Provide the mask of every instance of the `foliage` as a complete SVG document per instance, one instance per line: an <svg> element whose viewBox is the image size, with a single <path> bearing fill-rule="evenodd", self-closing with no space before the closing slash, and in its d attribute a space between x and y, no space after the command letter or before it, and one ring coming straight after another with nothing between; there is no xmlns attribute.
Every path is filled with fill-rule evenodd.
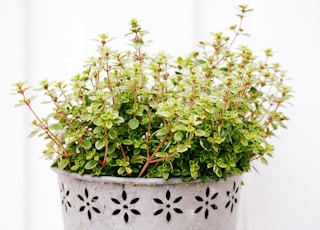
<svg viewBox="0 0 320 230"><path fill-rule="evenodd" d="M53 104L52 111L45 117L39 117L33 108L32 97L28 97L29 88L23 82L15 83L15 92L23 96L19 104L26 105L34 115L32 136L37 135L48 141L43 153L48 158L53 160L54 167L81 174L140 177L161 177L166 179L172 177L180 177L185 180L200 178L226 179L229 174L241 174L250 170L252 160L259 158L267 164L266 155L272 155L273 148L268 139L274 135L278 127L285 128L284 121L288 119L280 109L291 98L291 89L285 85L286 78L278 63L269 63L273 52L269 49L265 51L265 58L261 61L246 45L232 49L235 39L244 34L242 22L247 12L252 11L242 4L239 8L239 25L231 26L232 36L227 36L222 33L212 33L212 41L201 41L199 50L192 52L185 57L174 58L163 52L150 56L144 51L146 31L142 29L136 19L132 19L129 37L133 48L122 52L113 50L109 45L111 40L107 34L100 34L98 41L98 56L87 59L83 72L71 78L69 83L41 81L39 90L49 98L49 103Z"/></svg>

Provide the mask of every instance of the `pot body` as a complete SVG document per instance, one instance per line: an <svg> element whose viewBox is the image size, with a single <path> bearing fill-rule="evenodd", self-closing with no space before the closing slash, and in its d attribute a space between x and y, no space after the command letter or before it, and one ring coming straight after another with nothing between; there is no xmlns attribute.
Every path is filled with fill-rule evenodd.
<svg viewBox="0 0 320 230"><path fill-rule="evenodd" d="M240 191L242 176L230 176L227 181L218 181L211 180L204 182L197 180L189 182L184 182L175 178L167 180L159 179L107 177L92 177L88 175L80 175L55 169L53 171L57 172L60 189L64 226L64 230L103 230L107 229L118 230L131 230L156 229L177 230L181 229L188 230L204 230L208 229L223 230L235 230L237 218Z"/></svg>

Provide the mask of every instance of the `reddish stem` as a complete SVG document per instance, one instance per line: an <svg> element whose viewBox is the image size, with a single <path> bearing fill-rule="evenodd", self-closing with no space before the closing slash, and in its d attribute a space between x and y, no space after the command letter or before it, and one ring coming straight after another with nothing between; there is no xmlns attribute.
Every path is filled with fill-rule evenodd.
<svg viewBox="0 0 320 230"><path fill-rule="evenodd" d="M146 170L150 163L152 163L152 161L155 156L159 151L160 149L163 145L170 134L171 133L167 133L165 137L162 140L153 153L147 160L147 161L144 166L140 172L138 177L142 177L142 176Z"/></svg>

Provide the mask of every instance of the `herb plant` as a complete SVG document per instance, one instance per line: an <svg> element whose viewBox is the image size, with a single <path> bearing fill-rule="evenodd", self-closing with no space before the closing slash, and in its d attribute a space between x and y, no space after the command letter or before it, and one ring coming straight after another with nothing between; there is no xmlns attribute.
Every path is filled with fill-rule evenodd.
<svg viewBox="0 0 320 230"><path fill-rule="evenodd" d="M286 84L286 77L279 64L271 62L272 50L266 49L262 61L246 46L240 45L233 49L236 38L245 34L241 23L250 9L243 4L239 8L239 24L229 27L233 35L229 36L222 33L212 33L212 41L200 41L198 50L184 57L175 58L163 52L150 56L145 50L145 37L147 33L136 19L132 19L129 36L133 48L121 52L113 50L110 45L110 37L106 34L100 34L98 41L97 56L87 59L83 72L72 77L69 83L41 81L39 90L50 100L45 103L52 103L52 111L45 117L39 117L33 106L33 96L29 96L29 87L23 82L16 83L14 91L23 98L18 103L28 107L34 116L32 136L38 135L48 142L42 154L54 162L53 167L81 174L136 177L162 178L179 177L185 180L201 178L226 179L231 174L241 174L250 170L252 160L259 158L263 163L267 163L266 156L272 156L273 148L269 140L279 127L285 128L284 121L288 119L281 109L291 98L291 90Z"/></svg>

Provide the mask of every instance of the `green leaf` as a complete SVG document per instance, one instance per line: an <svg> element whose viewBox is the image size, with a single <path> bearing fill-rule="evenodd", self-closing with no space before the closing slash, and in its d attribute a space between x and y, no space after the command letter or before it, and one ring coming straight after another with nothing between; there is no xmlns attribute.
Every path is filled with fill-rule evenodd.
<svg viewBox="0 0 320 230"><path fill-rule="evenodd" d="M131 157L130 163L134 164L138 163L142 164L146 159L147 158L141 155L135 155Z"/></svg>
<svg viewBox="0 0 320 230"><path fill-rule="evenodd" d="M268 161L266 160L267 159L262 156L260 156L260 159L263 164L268 165Z"/></svg>
<svg viewBox="0 0 320 230"><path fill-rule="evenodd" d="M162 174L162 178L166 180L168 179L170 174L168 173L170 172L163 172Z"/></svg>
<svg viewBox="0 0 320 230"><path fill-rule="evenodd" d="M186 126L182 124L177 124L179 125L175 125L174 127L176 130L187 131L188 130L187 126Z"/></svg>
<svg viewBox="0 0 320 230"><path fill-rule="evenodd" d="M196 130L195 131L195 135L198 136L205 136L206 134L206 132L204 130L198 129Z"/></svg>
<svg viewBox="0 0 320 230"><path fill-rule="evenodd" d="M104 133L104 128L100 126L98 126L94 128L93 133L93 134Z"/></svg>
<svg viewBox="0 0 320 230"><path fill-rule="evenodd" d="M91 160L89 161L85 164L84 168L88 170L95 168L97 166L98 162Z"/></svg>
<svg viewBox="0 0 320 230"><path fill-rule="evenodd" d="M215 143L220 144L224 142L225 140L225 138L218 137L214 139Z"/></svg>
<svg viewBox="0 0 320 230"><path fill-rule="evenodd" d="M81 120L88 121L92 118L91 117L90 114L81 114L80 116Z"/></svg>
<svg viewBox="0 0 320 230"><path fill-rule="evenodd" d="M221 177L222 175L222 171L220 167L216 165L214 165L213 170L218 177Z"/></svg>
<svg viewBox="0 0 320 230"><path fill-rule="evenodd" d="M132 172L132 169L129 167L125 167L126 172L129 174L133 173Z"/></svg>
<svg viewBox="0 0 320 230"><path fill-rule="evenodd" d="M236 168L231 168L229 172L232 174L242 175L242 171L240 169Z"/></svg>
<svg viewBox="0 0 320 230"><path fill-rule="evenodd" d="M160 157L159 158L163 157L167 157L169 155L165 152L157 152L156 155L156 157Z"/></svg>
<svg viewBox="0 0 320 230"><path fill-rule="evenodd" d="M116 159L116 165L119 166L123 166L124 165L124 161L121 159Z"/></svg>
<svg viewBox="0 0 320 230"><path fill-rule="evenodd" d="M132 130L134 130L138 128L139 126L139 120L136 119L136 118L132 118L134 119L129 120L128 125Z"/></svg>
<svg viewBox="0 0 320 230"><path fill-rule="evenodd" d="M113 126L113 122L109 120L110 121L106 121L105 124L105 125L107 129L111 129Z"/></svg>
<svg viewBox="0 0 320 230"><path fill-rule="evenodd" d="M181 171L178 169L173 169L172 171L172 175L176 177L180 176L181 175Z"/></svg>
<svg viewBox="0 0 320 230"><path fill-rule="evenodd" d="M59 169L63 169L67 166L69 162L68 159L63 159L58 162L58 167Z"/></svg>
<svg viewBox="0 0 320 230"><path fill-rule="evenodd" d="M124 139L122 143L125 145L133 145L133 141L129 139L125 139L125 141Z"/></svg>
<svg viewBox="0 0 320 230"><path fill-rule="evenodd" d="M32 133L31 131L28 137L31 138L35 136L39 133L40 129L35 129L37 130L33 130Z"/></svg>
<svg viewBox="0 0 320 230"><path fill-rule="evenodd" d="M86 149L87 149L87 150L91 148L92 144L91 141L87 140L83 140L85 141L81 142L81 146Z"/></svg>
<svg viewBox="0 0 320 230"><path fill-rule="evenodd" d="M96 141L95 144L95 148L98 150L100 150L105 147L106 144L104 139L100 139Z"/></svg>
<svg viewBox="0 0 320 230"><path fill-rule="evenodd" d="M109 129L108 135L110 138L111 139L115 140L117 137L117 131L113 129L111 129L110 131Z"/></svg>
<svg viewBox="0 0 320 230"><path fill-rule="evenodd" d="M110 143L109 141L108 150L108 154L112 154L115 150L117 146L117 144L115 143Z"/></svg>
<svg viewBox="0 0 320 230"><path fill-rule="evenodd" d="M115 124L120 124L124 122L125 121L124 118L120 117L115 118L113 121Z"/></svg>
<svg viewBox="0 0 320 230"><path fill-rule="evenodd" d="M96 151L94 151L95 149L93 151L89 151L85 156L86 160L90 160L91 159L96 155Z"/></svg>
<svg viewBox="0 0 320 230"><path fill-rule="evenodd" d="M172 116L170 112L168 111L161 111L157 113L161 116L162 116L166 118L170 118Z"/></svg>
<svg viewBox="0 0 320 230"><path fill-rule="evenodd" d="M177 147L178 152L182 153L183 152L187 151L188 149L188 145L186 144L179 144Z"/></svg>
<svg viewBox="0 0 320 230"><path fill-rule="evenodd" d="M214 162L221 168L226 168L226 164L221 160L219 158L218 160Z"/></svg>
<svg viewBox="0 0 320 230"><path fill-rule="evenodd" d="M196 179L199 175L198 171L191 171L191 177L194 179Z"/></svg>
<svg viewBox="0 0 320 230"><path fill-rule="evenodd" d="M117 172L118 172L119 175L123 175L126 171L124 167L120 167Z"/></svg>
<svg viewBox="0 0 320 230"><path fill-rule="evenodd" d="M169 134L169 129L165 127L166 128L163 128L159 130L158 130L156 135L159 136L165 136L168 132Z"/></svg>
<svg viewBox="0 0 320 230"><path fill-rule="evenodd" d="M85 95L84 97L86 105L86 106L90 106L91 102L88 95Z"/></svg>
<svg viewBox="0 0 320 230"><path fill-rule="evenodd" d="M76 164L77 165L73 165L71 168L71 171L75 172L78 171L79 167L80 169L80 165Z"/></svg>
<svg viewBox="0 0 320 230"><path fill-rule="evenodd" d="M98 118L95 120L94 119L94 124L98 126L104 125L103 124L104 122L100 117Z"/></svg>
<svg viewBox="0 0 320 230"><path fill-rule="evenodd" d="M218 70L220 70L224 72L228 72L228 68L226 67L222 67Z"/></svg>
<svg viewBox="0 0 320 230"><path fill-rule="evenodd" d="M211 144L206 140L200 139L200 144L203 149L207 151L210 151L211 149Z"/></svg>
<svg viewBox="0 0 320 230"><path fill-rule="evenodd" d="M180 131L176 132L175 132L174 136L174 140L177 142L179 142L183 140L184 136L182 132Z"/></svg>
<svg viewBox="0 0 320 230"><path fill-rule="evenodd" d="M62 130L63 129L63 125L59 123L54 123L56 124L51 124L49 127L50 130Z"/></svg>

